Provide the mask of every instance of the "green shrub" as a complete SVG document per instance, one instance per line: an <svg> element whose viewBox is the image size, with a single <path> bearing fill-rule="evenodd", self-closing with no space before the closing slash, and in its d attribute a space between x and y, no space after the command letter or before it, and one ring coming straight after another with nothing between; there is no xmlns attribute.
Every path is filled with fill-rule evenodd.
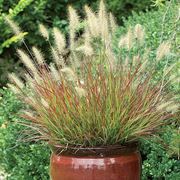
<svg viewBox="0 0 180 180"><path fill-rule="evenodd" d="M159 139L156 137L148 141L143 141L141 145L141 153L143 160L142 175L142 179L146 180L147 179L161 179L174 180L178 180L179 178L180 166L178 158L178 154L174 153L172 153L171 144L174 140L175 136L178 136L178 140L179 139L179 135L177 131L177 127L173 125L169 125L162 129L162 131L160 134ZM176 146L180 146L177 143ZM176 132L177 133L172 133L172 132Z"/></svg>
<svg viewBox="0 0 180 180"><path fill-rule="evenodd" d="M0 170L1 168L9 175L8 179L11 180L25 180L23 179L30 180L37 180L42 179L44 180L49 179L48 176L49 159L50 151L46 146L39 143L32 143L19 142L17 138L20 138L23 127L16 122L18 121L17 116L18 112L23 106L8 89L1 89L0 92L1 97L0 102L0 145L1 143L0 150Z"/></svg>

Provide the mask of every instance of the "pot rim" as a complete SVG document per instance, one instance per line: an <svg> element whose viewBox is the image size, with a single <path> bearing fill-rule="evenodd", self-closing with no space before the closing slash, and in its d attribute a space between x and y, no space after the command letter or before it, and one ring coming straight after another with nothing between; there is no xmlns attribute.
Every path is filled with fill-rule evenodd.
<svg viewBox="0 0 180 180"><path fill-rule="evenodd" d="M53 145L49 143L49 144L51 148L53 153L57 155L70 156L98 156L103 157L115 155L122 155L129 154L135 152L139 151L138 150L139 143L137 142L131 142L121 145L111 145L107 146L91 147L79 147L67 146L57 145Z"/></svg>

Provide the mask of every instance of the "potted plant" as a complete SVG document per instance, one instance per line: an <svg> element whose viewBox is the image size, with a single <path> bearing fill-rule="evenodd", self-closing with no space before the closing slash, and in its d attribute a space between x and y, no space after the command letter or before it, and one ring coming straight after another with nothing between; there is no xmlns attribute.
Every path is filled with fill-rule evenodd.
<svg viewBox="0 0 180 180"><path fill-rule="evenodd" d="M157 50L156 62L148 62L149 51L144 46L144 30L141 25L137 25L129 30L118 42L118 52L114 52L114 47L117 43L113 41L113 35L117 26L112 15L106 12L103 1L101 1L98 13L94 13L88 6L85 6L86 17L82 22L73 7L69 7L69 44L59 29L53 28L53 36L54 42L51 43L49 32L43 25L40 25L40 32L50 45L51 58L55 61L49 65L46 63L43 54L34 46L31 52L26 53L22 50L17 50L19 56L26 67L27 71L24 77L18 77L14 74L10 74L9 77L12 83L7 85L27 104L27 109L23 111L22 116L29 121L23 122L23 125L31 128L30 137L34 140L43 140L48 142L52 152L50 163L50 172L52 180L74 180L78 179L91 180L126 180L136 180L140 179L141 171L141 158L138 149L138 143L139 139L155 134L159 127L166 123L166 120L172 117L173 113L177 108L174 97L166 93L165 89L166 85L166 78L173 66L164 69L162 81L153 81L153 77L156 72L156 66L163 57L169 53L170 47L169 42L163 42ZM8 23L15 28L16 26L12 21L8 19Z"/></svg>

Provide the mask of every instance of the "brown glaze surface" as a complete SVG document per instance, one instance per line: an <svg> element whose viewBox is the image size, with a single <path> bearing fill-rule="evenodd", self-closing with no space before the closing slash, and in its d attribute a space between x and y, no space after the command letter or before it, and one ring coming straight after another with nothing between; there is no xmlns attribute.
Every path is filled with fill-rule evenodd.
<svg viewBox="0 0 180 180"><path fill-rule="evenodd" d="M114 155L107 157L96 157L92 156L88 157L82 157L70 156L56 155L54 152L51 156L51 165L50 170L52 180L140 180L141 166L141 159L140 154L138 151L134 152L133 152L121 155Z"/></svg>

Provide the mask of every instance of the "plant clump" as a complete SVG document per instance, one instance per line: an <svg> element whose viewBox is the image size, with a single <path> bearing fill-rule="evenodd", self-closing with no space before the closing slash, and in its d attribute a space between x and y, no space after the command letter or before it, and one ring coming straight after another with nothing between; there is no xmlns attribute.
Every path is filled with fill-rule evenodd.
<svg viewBox="0 0 180 180"><path fill-rule="evenodd" d="M51 55L54 63L47 64L43 55L37 47L32 47L32 52L28 49L27 53L23 50L16 51L28 71L23 78L18 77L14 74L10 74L9 77L12 83L8 85L29 108L23 111L22 116L29 121L23 123L25 126L30 127L30 139L41 139L46 141L53 145L69 146L76 147L94 147L114 145L121 145L154 134L160 126L166 123L178 110L178 106L176 102L176 98L169 94L165 90L167 85L166 78L170 73L174 66L169 67L165 66L163 80L159 82L153 82L152 80L156 70L156 66L159 62L161 58L169 54L170 48L170 42L163 42L159 47L157 51L157 62L149 64L148 57L149 49L144 49L144 52L138 50L136 55L131 56L131 50L136 46L143 50L145 42L145 29L138 23L134 28L130 27L127 33L119 39L119 49L124 49L128 52L126 58L122 58L113 51L114 42L113 37L117 27L115 19L111 13L107 13L103 2L101 0L99 10L96 14L87 6L85 6L86 18L81 20L74 8L69 7L69 34L68 41L62 32L54 27L52 33L54 42L50 42L49 33L45 26L40 25L40 32L47 42L49 42ZM82 34L79 36L79 28L83 24Z"/></svg>

